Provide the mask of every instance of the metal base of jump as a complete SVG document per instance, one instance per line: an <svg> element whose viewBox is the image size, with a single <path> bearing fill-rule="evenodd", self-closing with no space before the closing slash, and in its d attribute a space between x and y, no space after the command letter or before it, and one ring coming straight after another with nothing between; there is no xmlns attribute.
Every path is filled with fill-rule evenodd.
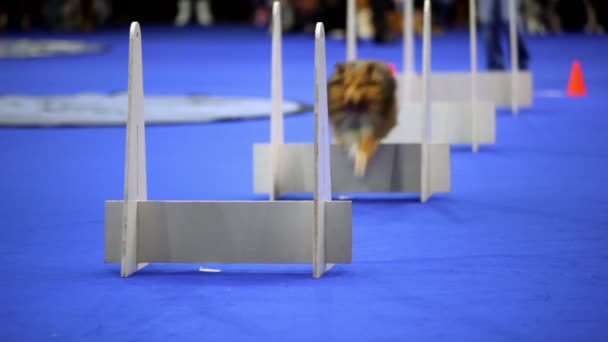
<svg viewBox="0 0 608 342"><path fill-rule="evenodd" d="M130 33L129 68L129 107L127 121L127 136L125 190L125 199L121 201L106 201L105 212L105 263L121 263L121 277L127 277L152 262L171 263L313 263L313 277L319 278L336 263L350 263L352 259L352 204L348 201L331 201L329 177L327 99L316 101L315 106L320 115L315 116L315 153L307 167L315 177L314 200L310 201L152 201L147 199L147 181L141 35L139 23L132 23ZM316 41L324 40L323 24L318 24ZM318 71L315 77L324 77Z"/></svg>

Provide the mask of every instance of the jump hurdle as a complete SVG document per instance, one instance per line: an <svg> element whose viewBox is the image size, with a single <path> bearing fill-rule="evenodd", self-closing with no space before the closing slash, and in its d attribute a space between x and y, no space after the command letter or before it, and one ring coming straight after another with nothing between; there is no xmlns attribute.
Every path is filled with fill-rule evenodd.
<svg viewBox="0 0 608 342"><path fill-rule="evenodd" d="M533 103L533 76L530 71L520 70L517 57L518 49L516 42L517 36L517 12L515 0L509 0L509 35L511 71L477 71L477 11L476 0L469 0L470 60L471 68L470 72L452 72L434 73L433 78L433 97L442 101L466 101L477 96L478 101L488 101L493 103L498 107L510 107L513 114L517 114L522 107L531 107ZM410 77L409 79L412 83L407 99L414 100L420 98L421 94L416 91L417 85L421 82L419 77ZM408 79L406 75L402 75L400 82L406 82ZM404 49L413 49L413 39L409 39L412 44ZM464 84L471 84L469 88L461 86ZM413 25L413 22L406 22L405 25ZM408 30L409 34L413 35L413 30ZM413 10L410 8L404 8L404 11ZM414 0L405 0L410 2Z"/></svg>
<svg viewBox="0 0 608 342"><path fill-rule="evenodd" d="M105 201L105 263L121 263L121 277L127 277L151 263L232 263L296 264L313 263L313 278L319 278L336 263L352 263L352 203L348 201L332 201L329 158L327 103L323 88L316 87L317 97L315 104L315 128L314 156L308 167L314 175L314 199L309 201L205 201L147 200L147 189L144 104L141 34L139 23L133 22L130 28L128 105L125 185L125 199ZM321 23L317 27L317 36L323 33L323 27ZM317 69L316 77L326 79Z"/></svg>
<svg viewBox="0 0 608 342"><path fill-rule="evenodd" d="M470 60L471 72L444 72L432 74L432 96L435 101L475 101L481 104L488 101L498 107L511 107L512 113L517 114L521 107L530 107L533 103L533 74L529 71L520 70L517 59L518 49L516 42L517 36L517 12L515 0L510 0L509 21L511 71L477 71L477 13L476 0L469 0ZM403 95L407 100L419 101L422 95L420 90L422 79L414 72L414 35L413 24L414 0L404 0L403 8L405 21L403 31L403 59L404 71L401 75L400 82L405 84ZM351 46L356 41L347 41L347 51L355 50L357 46ZM464 87L465 83L472 86ZM347 55L354 56L356 52ZM347 0L351 3L355 0ZM352 29L349 25L346 29Z"/></svg>
<svg viewBox="0 0 608 342"><path fill-rule="evenodd" d="M378 148L376 154L370 162L365 176L360 179L353 174L353 163L340 146L331 143L329 157L331 161L331 191L335 193L384 192L420 193L421 202L426 202L432 193L450 192L451 183L450 146L445 143L429 142L432 123L430 99L426 99L425 104L419 134L422 138L416 142L383 142ZM281 107L275 104L272 109L270 143L257 143L253 145L254 168L254 193L268 193L272 200L285 193L304 193L314 191L314 175L308 166L314 161L314 145L306 143L285 143L283 139L283 125ZM271 87L274 103L281 104L282 65L277 65L281 60L282 51L280 25L280 4L276 1L273 5L272 60L278 62L272 65ZM317 31L316 38L315 60L317 79L316 87L325 89L319 95L326 96L326 71L325 36ZM424 74L428 85L430 69L430 49ZM319 102L326 103L325 96ZM269 164L273 172L267 172Z"/></svg>
<svg viewBox="0 0 608 342"><path fill-rule="evenodd" d="M494 144L496 140L496 106L492 101L482 100L477 91L478 87L476 83L470 83L476 90L470 89L471 93L467 99L460 97L451 97L454 90L446 88L444 73L430 73L430 95L433 118L433 131L430 137L430 142L454 144L470 144L474 152L478 151L480 144ZM423 76L415 73L414 62L413 0L403 0L405 24L403 26L403 60L404 72L397 76L398 82L397 92L400 105L399 122L405 123L397 127L387 141L396 142L420 142L422 138L420 129L424 114L421 102L424 85ZM424 11L424 19L423 40L431 51L431 39L424 36L430 35L431 15L430 0L428 6L425 0ZM347 40L347 60L353 60L357 57L356 48L356 40ZM347 12L347 35L354 35L355 25L355 18L349 15L353 10ZM456 86L456 91L462 91L464 83L462 79L457 83L450 83ZM348 0L347 8L355 7L355 0Z"/></svg>

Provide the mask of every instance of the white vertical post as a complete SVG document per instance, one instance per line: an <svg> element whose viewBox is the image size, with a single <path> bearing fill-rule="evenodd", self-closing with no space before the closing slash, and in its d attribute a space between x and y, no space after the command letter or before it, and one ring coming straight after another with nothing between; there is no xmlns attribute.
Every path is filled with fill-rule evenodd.
<svg viewBox="0 0 608 342"><path fill-rule="evenodd" d="M357 45L356 36L356 15L357 17L356 8L356 0L347 0L347 54L346 58L347 62L353 61L357 58L356 55L356 43Z"/></svg>
<svg viewBox="0 0 608 342"><path fill-rule="evenodd" d="M517 28L518 18L517 11L516 0L509 0L509 16L510 40L511 62L511 105L513 114L518 114L519 110L518 97L518 71L519 73L517 38Z"/></svg>
<svg viewBox="0 0 608 342"><path fill-rule="evenodd" d="M314 184L314 206L313 251L313 277L318 278L333 266L325 264L325 202L331 201L331 184L330 161L328 118L326 67L325 36L324 27L322 23L317 23L315 31L315 131L314 154L315 179Z"/></svg>
<svg viewBox="0 0 608 342"><path fill-rule="evenodd" d="M431 139L431 134L432 130L431 123L431 89L430 85L431 55L431 13L430 0L424 0L423 23L423 61L422 76L423 82L422 97L423 111L424 115L422 131L422 151L421 176L421 202L426 202L430 196L430 174L428 145Z"/></svg>
<svg viewBox="0 0 608 342"><path fill-rule="evenodd" d="M414 71L414 25L413 20L414 4L414 0L404 0L403 5L403 15L404 19L403 28L403 38L404 42L403 53L404 85L402 95L403 103L409 100Z"/></svg>
<svg viewBox="0 0 608 342"><path fill-rule="evenodd" d="M270 120L271 130L271 135L270 139L271 145L271 184L270 201L276 200L278 193L278 185L277 176L280 163L279 161L280 147L284 141L284 131L282 105L283 101L282 59L282 51L281 10L279 1L274 1L272 11L272 45L271 68L271 116Z"/></svg>
<svg viewBox="0 0 608 342"><path fill-rule="evenodd" d="M479 148L477 126L477 103L478 99L477 90L477 72L478 68L477 63L477 59L478 55L477 50L477 25L476 0L469 0L470 33L470 46L471 88L471 106L472 114L471 112L472 146L473 152L477 152Z"/></svg>
<svg viewBox="0 0 608 342"><path fill-rule="evenodd" d="M147 187L145 133L143 75L143 67L140 25L136 22L132 22L130 29L129 59L128 96L128 113L126 126L127 136L126 160L123 219L121 246L121 276L126 277L147 265L146 263L137 264L137 213L138 201L147 200Z"/></svg>

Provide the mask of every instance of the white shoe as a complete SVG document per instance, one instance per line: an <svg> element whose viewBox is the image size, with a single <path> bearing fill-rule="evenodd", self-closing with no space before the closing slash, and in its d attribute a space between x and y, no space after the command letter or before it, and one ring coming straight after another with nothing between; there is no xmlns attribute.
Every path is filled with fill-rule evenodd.
<svg viewBox="0 0 608 342"><path fill-rule="evenodd" d="M357 36L362 39L372 39L375 32L372 20L373 20L372 15L372 11L367 8L359 11L356 16L357 24L356 31L357 29Z"/></svg>
<svg viewBox="0 0 608 342"><path fill-rule="evenodd" d="M535 18L529 18L527 22L527 32L533 35L546 35L547 33L547 29L540 21Z"/></svg>
<svg viewBox="0 0 608 342"><path fill-rule="evenodd" d="M212 24L213 22L213 18L210 6L209 0L197 0L196 7L196 14L198 23L203 26L208 26Z"/></svg>
<svg viewBox="0 0 608 342"><path fill-rule="evenodd" d="M341 40L345 39L345 31L341 29L334 29L329 31L328 36L333 39L337 40Z"/></svg>
<svg viewBox="0 0 608 342"><path fill-rule="evenodd" d="M192 14L192 5L190 1L188 0L178 0L178 12L176 17L173 23L177 26L183 26L187 25L191 18Z"/></svg>

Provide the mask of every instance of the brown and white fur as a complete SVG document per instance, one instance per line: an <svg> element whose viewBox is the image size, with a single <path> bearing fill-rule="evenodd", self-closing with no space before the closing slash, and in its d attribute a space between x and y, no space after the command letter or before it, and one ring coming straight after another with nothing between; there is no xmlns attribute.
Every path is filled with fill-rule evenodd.
<svg viewBox="0 0 608 342"><path fill-rule="evenodd" d="M384 62L371 60L358 60L356 61L336 64L333 73L328 81L328 107L330 123L335 141L346 148L354 159L354 172L357 177L363 177L369 161L374 155L379 144L387 135L397 123L396 82L391 70Z"/></svg>

